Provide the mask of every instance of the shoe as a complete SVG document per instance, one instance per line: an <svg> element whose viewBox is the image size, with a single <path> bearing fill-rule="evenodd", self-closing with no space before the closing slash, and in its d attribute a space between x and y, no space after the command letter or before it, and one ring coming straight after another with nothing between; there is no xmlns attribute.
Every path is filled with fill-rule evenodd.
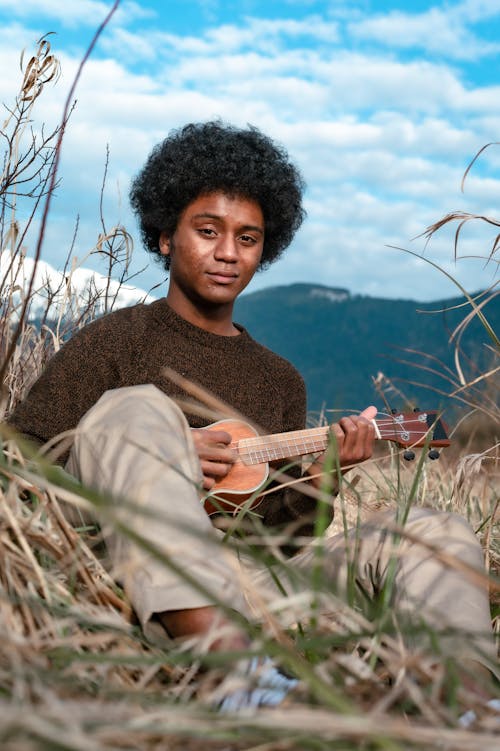
<svg viewBox="0 0 500 751"><path fill-rule="evenodd" d="M280 704L285 698L298 684L297 679L287 677L276 667L271 659L267 658L253 658L242 665L240 663L239 677L245 685L243 687L231 688L231 682L234 686L234 674L218 688L224 690L224 684L228 683L228 693L216 702L218 711L225 714L242 712L251 713L262 707L274 707ZM220 695L220 689L216 693Z"/></svg>
<svg viewBox="0 0 500 751"><path fill-rule="evenodd" d="M469 710L459 717L458 724L463 728L468 728L474 724L478 718L476 713L473 709ZM492 699L487 702L484 706L490 710L492 710L494 714L498 715L499 727L500 725L500 699Z"/></svg>

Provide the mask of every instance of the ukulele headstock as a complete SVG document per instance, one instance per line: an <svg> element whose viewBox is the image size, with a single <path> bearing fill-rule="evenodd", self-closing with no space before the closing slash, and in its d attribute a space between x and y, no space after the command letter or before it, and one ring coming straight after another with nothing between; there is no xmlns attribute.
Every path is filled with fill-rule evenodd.
<svg viewBox="0 0 500 751"><path fill-rule="evenodd" d="M376 422L382 438L396 443L406 448L411 447L446 447L450 445L450 441L448 437L448 429L437 410L419 411L407 413L396 413L377 418Z"/></svg>

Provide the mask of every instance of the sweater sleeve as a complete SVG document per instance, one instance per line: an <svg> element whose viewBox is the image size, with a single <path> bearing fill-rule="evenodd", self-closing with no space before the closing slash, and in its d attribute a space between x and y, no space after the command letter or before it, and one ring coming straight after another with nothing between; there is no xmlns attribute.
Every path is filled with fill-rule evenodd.
<svg viewBox="0 0 500 751"><path fill-rule="evenodd" d="M82 417L107 389L116 388L120 376L107 331L107 325L104 319L100 319L75 334L51 359L41 375L31 388L27 395L16 407L8 420L9 425L25 436L38 444L42 444L63 432L75 428Z"/></svg>
<svg viewBox="0 0 500 751"><path fill-rule="evenodd" d="M302 492L292 485L267 496L263 516L263 521L266 526L288 527L294 537L306 537L314 535L314 531L318 502L315 498ZM306 391L304 382L298 371L291 367L291 372L283 381L286 387L283 391L283 432L305 429L306 420ZM288 463L284 465L283 470L288 477L299 479L302 473L300 461L292 466ZM333 517L333 504L329 512L329 522Z"/></svg>

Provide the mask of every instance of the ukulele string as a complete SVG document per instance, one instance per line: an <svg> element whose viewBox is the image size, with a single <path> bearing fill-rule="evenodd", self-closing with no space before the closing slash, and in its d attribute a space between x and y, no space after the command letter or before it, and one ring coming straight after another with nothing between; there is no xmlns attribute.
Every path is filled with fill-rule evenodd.
<svg viewBox="0 0 500 751"><path fill-rule="evenodd" d="M237 445L239 455L250 463L260 463L266 461L317 452L325 449L328 441L326 437L329 428L323 427L310 430L285 433L270 437L257 437L240 440Z"/></svg>
<svg viewBox="0 0 500 751"><path fill-rule="evenodd" d="M250 463L259 463L288 456L299 455L306 453L314 453L325 449L328 440L329 426L322 426L317 428L280 434L272 438L263 436L241 439L236 445L238 453L242 458L248 459ZM429 426L417 417L411 417L401 422L388 415L388 418L376 420L381 438L395 438L408 434L408 426L417 425L421 430L412 429L412 433L419 433L413 437L417 440L428 434Z"/></svg>
<svg viewBox="0 0 500 751"><path fill-rule="evenodd" d="M331 429L328 425L323 427L301 431L292 431L288 433L277 434L274 436L259 436L240 439L236 445L242 449L246 448L260 450L268 446L272 448L273 440L277 446L292 442L296 445L313 442L316 437L321 438L327 435ZM415 418L407 420L403 423L389 419L376 421L379 428L389 428L392 435L395 432L408 432L404 429L413 424L417 424L421 429L420 431L423 435L429 431L428 425Z"/></svg>

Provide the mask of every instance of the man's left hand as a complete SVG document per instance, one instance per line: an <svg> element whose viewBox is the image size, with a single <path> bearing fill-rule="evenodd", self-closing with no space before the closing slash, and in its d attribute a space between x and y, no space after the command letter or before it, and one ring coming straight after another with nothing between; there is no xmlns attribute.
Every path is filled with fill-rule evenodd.
<svg viewBox="0 0 500 751"><path fill-rule="evenodd" d="M354 465L361 463L371 457L373 450L373 444L375 437L375 429L372 421L378 412L374 406L370 406L357 415L344 417L336 423L332 424L331 430L335 437L335 445L338 457L335 461L334 466L339 466L345 472ZM328 452L324 452L307 470L308 474L313 475L312 484L319 489L323 485L322 475L314 477L323 471L326 456Z"/></svg>

